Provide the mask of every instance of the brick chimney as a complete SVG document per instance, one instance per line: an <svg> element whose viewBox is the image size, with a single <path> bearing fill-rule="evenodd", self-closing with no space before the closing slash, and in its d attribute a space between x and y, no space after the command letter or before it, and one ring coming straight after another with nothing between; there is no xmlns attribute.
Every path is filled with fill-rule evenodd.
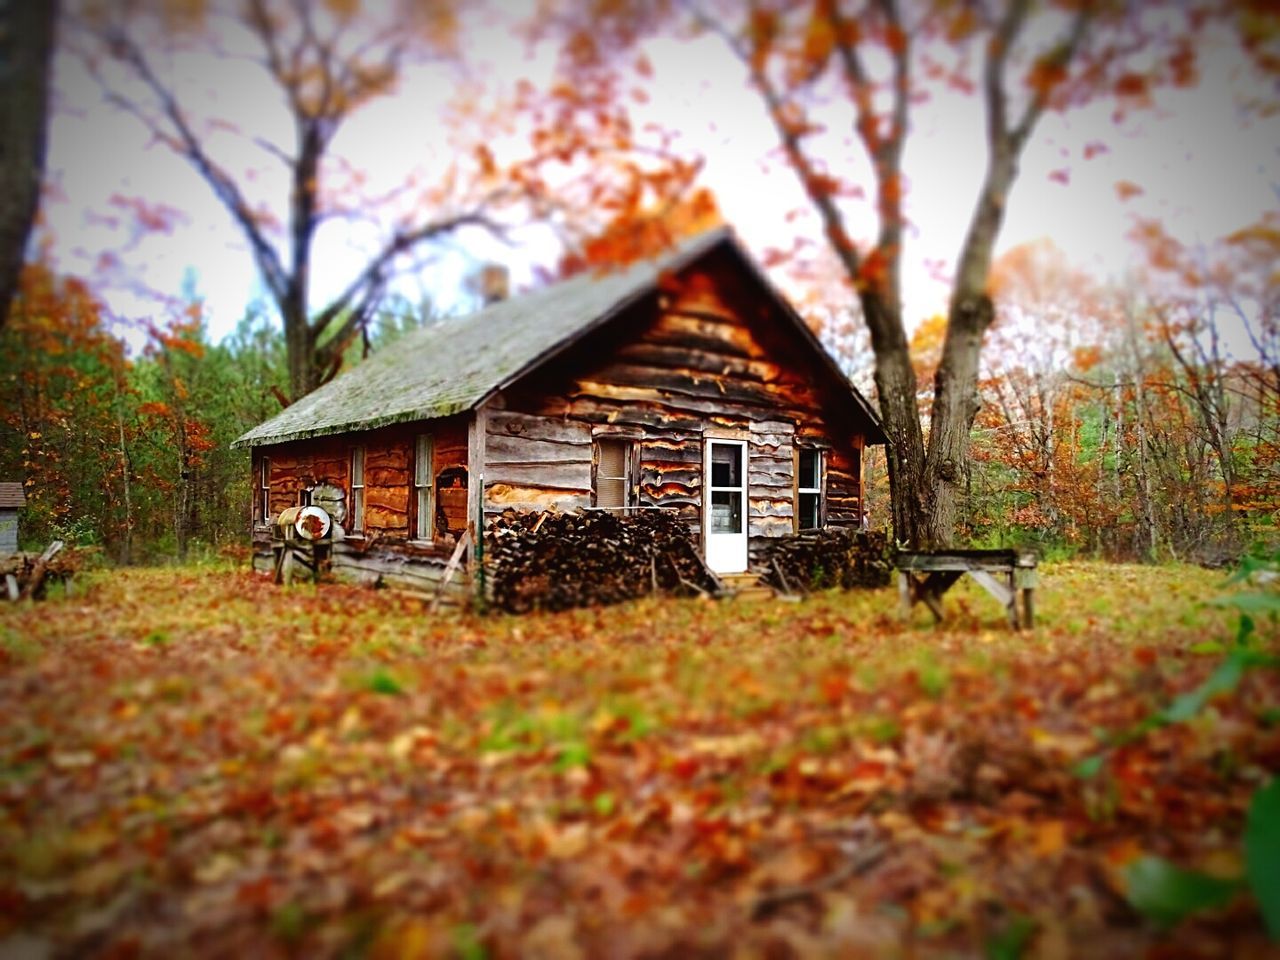
<svg viewBox="0 0 1280 960"><path fill-rule="evenodd" d="M489 263L481 267L479 281L480 292L485 306L507 299L509 295L509 272L507 267L501 264Z"/></svg>

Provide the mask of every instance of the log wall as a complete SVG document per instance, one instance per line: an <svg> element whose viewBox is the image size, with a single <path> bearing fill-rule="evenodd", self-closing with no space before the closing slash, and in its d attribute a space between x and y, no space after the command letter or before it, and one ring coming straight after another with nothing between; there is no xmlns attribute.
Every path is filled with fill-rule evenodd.
<svg viewBox="0 0 1280 960"><path fill-rule="evenodd" d="M342 490L349 509L351 452L356 445L365 447L365 527L334 546L331 569L337 578L433 592L467 523L466 505L469 474L467 459L467 417L458 416L422 424L409 424L261 447L253 451L253 474L256 484L261 476L261 457L270 457L270 503L272 516L299 502L300 491L324 482ZM416 500L413 487L415 438L422 432L432 436L436 513L431 542L416 541L411 534L417 529ZM271 570L271 530L261 522L261 489L255 489L254 569ZM459 570L450 583L466 589L466 570Z"/></svg>
<svg viewBox="0 0 1280 960"><path fill-rule="evenodd" d="M507 508L568 510L591 504L593 436L619 435L638 442L638 504L677 509L700 537L704 438L719 436L749 440L749 537L755 540L792 534L796 528L794 480L798 446L809 445L826 450L828 524L854 526L861 520L861 436L849 398L821 385L829 381L806 346L798 341L762 288L728 259L712 257L695 269L663 281L663 292L630 308L627 315L546 365L543 371L493 401L486 434L485 507L488 516Z"/></svg>
<svg viewBox="0 0 1280 960"><path fill-rule="evenodd" d="M702 259L695 268L662 280L659 291L627 308L626 314L579 341L474 414L266 447L254 451L254 477L260 477L261 456L271 457L271 514L298 503L299 490L318 483L333 483L349 496L351 447L360 443L366 447L365 531L334 550L334 572L353 578L427 589L441 577L455 542L467 525L469 500L490 519L508 509L569 511L592 505L594 439L606 435L635 441L633 500L641 506L672 509L686 520L695 539L701 537L703 451L708 436L748 440L748 534L752 546L796 531L795 473L800 448L823 449L826 468L826 517L829 526L857 526L861 510L862 413L791 327L768 292L726 252ZM437 512L434 541L423 544L411 538L416 527L413 465L415 435L428 428L433 437ZM270 564L269 531L257 525L254 540L261 564ZM483 472L483 489L473 489L473 474Z"/></svg>

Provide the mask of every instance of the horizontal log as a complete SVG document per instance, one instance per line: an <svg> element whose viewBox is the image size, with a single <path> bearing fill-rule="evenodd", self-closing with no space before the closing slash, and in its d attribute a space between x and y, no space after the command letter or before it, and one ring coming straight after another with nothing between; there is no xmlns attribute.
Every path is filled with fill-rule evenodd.
<svg viewBox="0 0 1280 960"><path fill-rule="evenodd" d="M373 485L366 487L365 497L366 507L374 506L384 509L402 513L407 512L411 494L409 488L403 485L390 486Z"/></svg>
<svg viewBox="0 0 1280 960"><path fill-rule="evenodd" d="M591 381L579 381L573 399L589 398L595 401L612 401L619 407L645 407L666 413L672 423L682 415L689 422L697 422L732 411L745 427L753 416L773 412L774 404L766 398L757 402L729 401L723 398L701 397L668 391L660 395L650 387L627 385L616 385ZM623 422L623 416L634 416L619 410L617 417L609 422Z"/></svg>
<svg viewBox="0 0 1280 960"><path fill-rule="evenodd" d="M551 442L590 443L591 437L589 423L516 411L491 411L487 418L486 448L503 435L521 437L527 440L538 440Z"/></svg>
<svg viewBox="0 0 1280 960"><path fill-rule="evenodd" d="M774 538L786 536L793 533L793 523L791 517L750 517L748 525L748 537Z"/></svg>
<svg viewBox="0 0 1280 960"><path fill-rule="evenodd" d="M509 462L591 462L592 456L591 438L588 432L585 437L569 441L549 441L505 434L497 434L487 437L485 453L487 465Z"/></svg>
<svg viewBox="0 0 1280 960"><path fill-rule="evenodd" d="M365 462L366 472L377 469L402 470L407 470L411 456L411 449L408 444L397 443L384 447L370 445L366 447Z"/></svg>
<svg viewBox="0 0 1280 960"><path fill-rule="evenodd" d="M643 464L640 474L640 483L645 484L651 484L660 485L666 483L676 483L696 490L702 483L702 471L699 466L694 468L675 466L659 469L647 464Z"/></svg>
<svg viewBox="0 0 1280 960"><path fill-rule="evenodd" d="M727 316L722 321L680 314L682 310L693 312L710 312L704 307L687 302L673 305L669 311L663 313L656 324L646 333L646 339L652 342L683 345L682 341L692 340L700 344L699 351L709 353L719 352L750 358L765 358L765 353L749 330L737 320Z"/></svg>
<svg viewBox="0 0 1280 960"><path fill-rule="evenodd" d="M685 398L710 401L723 405L751 405L763 410L778 404L780 395L774 385L723 378L706 374L674 373L659 368L626 366L619 364L612 364L605 369L593 372L591 376L577 381L577 392L608 396L606 389L632 388L632 399L679 400Z"/></svg>
<svg viewBox="0 0 1280 960"><path fill-rule="evenodd" d="M382 487L407 486L411 476L406 466L402 465L395 467L384 466L372 467L366 465L365 474L365 487ZM347 486L347 481L344 477L343 487Z"/></svg>
<svg viewBox="0 0 1280 960"><path fill-rule="evenodd" d="M408 527L407 515L403 512L394 511L370 505L366 505L364 525L366 532L383 531L407 531Z"/></svg>
<svg viewBox="0 0 1280 960"><path fill-rule="evenodd" d="M794 479L794 473L791 461L777 461L751 457L748 473L748 483L782 484L790 487Z"/></svg>
<svg viewBox="0 0 1280 960"><path fill-rule="evenodd" d="M777 363L767 359L752 359L735 355L719 354L714 350L689 350L686 346L643 340L624 345L615 353L618 358L643 366L662 367L674 370L692 370L700 373L765 382L774 381L781 375L781 369Z"/></svg>
<svg viewBox="0 0 1280 960"><path fill-rule="evenodd" d="M591 462L586 461L551 463L492 463L487 466L485 477L487 483L517 486L568 489L590 493L591 483Z"/></svg>
<svg viewBox="0 0 1280 960"><path fill-rule="evenodd" d="M551 510L566 512L590 506L591 494L589 488L551 488L536 486L515 485L506 483L486 483L485 498L485 509L487 513L511 509L522 511L529 510Z"/></svg>
<svg viewBox="0 0 1280 960"><path fill-rule="evenodd" d="M701 464L703 459L702 440L698 438L676 443L669 441L654 442L647 439L642 441L640 454L642 462L655 464L678 463L692 463Z"/></svg>
<svg viewBox="0 0 1280 960"><path fill-rule="evenodd" d="M666 432L676 431L701 435L704 419L701 415L673 410L662 406L618 402L587 395L544 397L538 405L542 413L574 418L588 424L610 424L643 428Z"/></svg>
<svg viewBox="0 0 1280 960"><path fill-rule="evenodd" d="M753 434L785 436L789 438L795 435L795 425L791 421L774 419L754 420L751 426Z"/></svg>
<svg viewBox="0 0 1280 960"><path fill-rule="evenodd" d="M791 518L795 512L792 503L789 499L762 497L751 497L749 501L748 515L753 518L766 517L782 517Z"/></svg>

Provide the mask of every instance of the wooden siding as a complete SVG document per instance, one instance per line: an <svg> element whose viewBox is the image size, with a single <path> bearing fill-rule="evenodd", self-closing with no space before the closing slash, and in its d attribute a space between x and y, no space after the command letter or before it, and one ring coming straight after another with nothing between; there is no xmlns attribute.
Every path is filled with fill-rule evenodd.
<svg viewBox="0 0 1280 960"><path fill-rule="evenodd" d="M478 510L491 517L507 509L568 511L592 506L595 440L609 435L634 442L632 502L677 511L700 540L704 442L710 436L748 441L748 544L792 533L796 525L795 463L803 446L824 450L827 523L834 526L858 524L861 511L861 411L785 319L773 299L728 254L707 257L694 268L662 281L661 290L629 307L626 313L568 348L476 411L440 420L263 447L254 451L254 478L260 477L261 456L271 458L271 514L297 503L299 490L318 483L330 483L349 494L350 449L357 444L365 446L365 530L334 548L333 572L345 578L431 591L441 579L454 543ZM433 543L415 542L414 448L418 433L431 434L437 511ZM256 564L270 566L270 532L257 525L254 538Z"/></svg>
<svg viewBox="0 0 1280 960"><path fill-rule="evenodd" d="M568 421L504 410L490 410L486 418L485 449L486 462L484 470L486 516L506 509L567 511L591 505L592 438L590 424L579 421Z"/></svg>
<svg viewBox="0 0 1280 960"><path fill-rule="evenodd" d="M18 511L11 509L0 509L0 556L7 555L17 552L18 546Z"/></svg>
<svg viewBox="0 0 1280 960"><path fill-rule="evenodd" d="M441 551L403 546L393 547L385 544L375 550L365 550L358 541L346 541L333 545L330 561L330 572L334 578L343 582L405 590L434 595L439 588L447 567L449 554ZM273 554L270 539L265 533L257 533L253 545L253 568L260 573L271 573L273 569ZM444 593L447 599L457 602L465 600L471 589L470 575L464 568L454 572Z"/></svg>
<svg viewBox="0 0 1280 960"><path fill-rule="evenodd" d="M849 399L829 387L817 360L772 311L777 307L728 261L711 257L697 269L667 280L662 294L635 305L606 330L592 336L495 401L488 412L485 507L489 514L506 508L567 510L591 504L591 437L615 432L638 440L637 503L678 509L699 533L704 438L737 437L749 440L749 537L755 539L791 534L795 521L795 451L799 443L827 449L828 522L832 525L856 525L860 518L860 449L863 443Z"/></svg>
<svg viewBox="0 0 1280 960"><path fill-rule="evenodd" d="M431 591L441 578L454 546L467 525L468 465L468 416L458 416L422 424L411 424L263 447L253 451L253 477L259 479L262 456L270 458L270 503L272 516L298 503L300 491L323 482L341 488L349 504L351 448L361 444L365 449L365 528L333 547L332 573L342 579ZM425 544L412 538L416 525L416 500L412 488L415 437L422 432L433 439L432 473L435 480L436 512L433 541ZM260 490L255 490L254 567L269 571L272 557L270 533L260 518ZM463 586L467 578L457 573L453 582Z"/></svg>

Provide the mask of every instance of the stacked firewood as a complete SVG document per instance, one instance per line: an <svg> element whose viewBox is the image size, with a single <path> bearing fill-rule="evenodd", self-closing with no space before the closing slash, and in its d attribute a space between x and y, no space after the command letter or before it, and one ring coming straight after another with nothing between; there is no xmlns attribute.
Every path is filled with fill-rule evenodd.
<svg viewBox="0 0 1280 960"><path fill-rule="evenodd" d="M756 562L762 570L762 579L771 586L786 593L805 593L811 590L838 587L846 589L858 587L873 588L888 585L893 567L893 550L885 532L838 529L809 531L770 541L759 550Z"/></svg>
<svg viewBox="0 0 1280 960"><path fill-rule="evenodd" d="M716 593L721 587L698 553L687 522L668 510L644 510L624 515L595 510L572 514L508 511L491 524L486 540L486 568L493 604L514 614L536 608L552 610L619 602L658 591L689 595Z"/></svg>
<svg viewBox="0 0 1280 960"><path fill-rule="evenodd" d="M45 589L50 582L66 582L81 568L83 559L82 552L74 549L63 549L63 541L55 541L42 553L20 552L0 557L0 596L11 601L29 597L40 598L44 596Z"/></svg>

